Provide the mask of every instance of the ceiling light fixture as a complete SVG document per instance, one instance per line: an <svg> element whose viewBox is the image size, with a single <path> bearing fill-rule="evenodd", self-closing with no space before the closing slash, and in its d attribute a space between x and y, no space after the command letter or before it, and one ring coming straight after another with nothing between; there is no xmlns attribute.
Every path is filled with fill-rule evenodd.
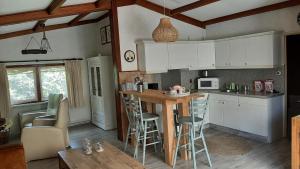
<svg viewBox="0 0 300 169"><path fill-rule="evenodd" d="M43 25L39 25L43 28L43 37L40 43L40 49L28 49L28 47L33 39L35 41L37 45L39 45L38 41L32 36L25 49L20 52L25 55L26 54L47 54L48 51L52 52L52 50L49 42L46 36L45 31L45 24L41 24Z"/></svg>
<svg viewBox="0 0 300 169"><path fill-rule="evenodd" d="M159 25L155 28L152 34L152 38L153 38L155 42L175 42L178 38L178 32L174 26L172 24L169 17L166 17L165 12L165 0L164 1L164 17L161 18L160 21Z"/></svg>

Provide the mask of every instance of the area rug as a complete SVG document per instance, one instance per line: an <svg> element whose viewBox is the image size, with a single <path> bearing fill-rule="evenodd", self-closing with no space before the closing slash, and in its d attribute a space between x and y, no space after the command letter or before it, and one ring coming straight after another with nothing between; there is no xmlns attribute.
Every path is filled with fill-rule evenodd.
<svg viewBox="0 0 300 169"><path fill-rule="evenodd" d="M251 151L252 150L252 146L251 145L247 140L247 139L237 136L229 134L222 134L220 135L215 135L207 138L206 140L209 152L210 153L216 154L219 155L243 155Z"/></svg>

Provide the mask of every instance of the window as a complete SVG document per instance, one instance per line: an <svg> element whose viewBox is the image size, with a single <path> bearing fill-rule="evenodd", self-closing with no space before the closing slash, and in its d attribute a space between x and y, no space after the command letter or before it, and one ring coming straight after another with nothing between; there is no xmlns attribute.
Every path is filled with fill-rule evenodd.
<svg viewBox="0 0 300 169"><path fill-rule="evenodd" d="M26 102L30 102L37 101L36 80L35 73L36 75L35 69L33 68L16 68L14 69L8 69L8 77L10 94L11 102L12 104L16 104Z"/></svg>
<svg viewBox="0 0 300 169"><path fill-rule="evenodd" d="M18 66L16 67L12 66L7 69L10 92L11 104L18 104L34 102L38 102L47 100L50 93L60 93L67 97L67 89L66 80L65 69L63 65L56 66L46 65L35 65L31 66Z"/></svg>
<svg viewBox="0 0 300 169"><path fill-rule="evenodd" d="M64 95L65 96L67 96L67 90L66 81L65 68L62 66L56 66L54 67L41 67L40 70L41 90L42 100L47 100L50 93L60 93Z"/></svg>

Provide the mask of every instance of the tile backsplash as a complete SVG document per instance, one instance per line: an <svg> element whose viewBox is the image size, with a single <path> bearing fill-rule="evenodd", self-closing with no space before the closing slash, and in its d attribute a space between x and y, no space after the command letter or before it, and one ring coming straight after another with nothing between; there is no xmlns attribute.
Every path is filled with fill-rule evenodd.
<svg viewBox="0 0 300 169"><path fill-rule="evenodd" d="M260 80L273 79L274 81L274 89L280 91L280 92L284 92L284 76L285 72L284 71L284 67L278 67L280 68L268 69L248 69L228 70L210 70L209 72L209 76L218 77L219 77L220 81L220 86L222 87L224 83L228 83L233 82L237 84L243 85L245 84L250 85L251 89L253 89L253 81L256 80ZM278 72L282 73L278 76L277 74Z"/></svg>
<svg viewBox="0 0 300 169"><path fill-rule="evenodd" d="M223 84L233 82L237 84L243 85L245 84L250 85L252 91L253 87L253 80L259 80L274 79L274 89L284 93L285 89L284 84L285 71L284 67L278 67L280 68L268 69L244 69L216 70L209 70L207 74L211 77L218 77L220 80L220 87L223 87ZM192 71L185 69L180 70L171 70L167 73L161 73L161 85L162 89L167 89L171 86L179 84L188 88L197 89L197 80L201 75L201 71ZM190 79L192 79L194 83L190 84ZM276 74L280 71L280 75Z"/></svg>

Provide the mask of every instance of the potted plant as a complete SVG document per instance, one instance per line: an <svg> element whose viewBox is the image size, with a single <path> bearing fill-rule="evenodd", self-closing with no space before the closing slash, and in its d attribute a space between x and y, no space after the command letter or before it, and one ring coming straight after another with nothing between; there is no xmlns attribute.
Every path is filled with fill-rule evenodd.
<svg viewBox="0 0 300 169"><path fill-rule="evenodd" d="M2 144L6 144L8 142L9 138L9 132L12 125L13 124L11 120L5 119L4 118L0 118L0 145Z"/></svg>

